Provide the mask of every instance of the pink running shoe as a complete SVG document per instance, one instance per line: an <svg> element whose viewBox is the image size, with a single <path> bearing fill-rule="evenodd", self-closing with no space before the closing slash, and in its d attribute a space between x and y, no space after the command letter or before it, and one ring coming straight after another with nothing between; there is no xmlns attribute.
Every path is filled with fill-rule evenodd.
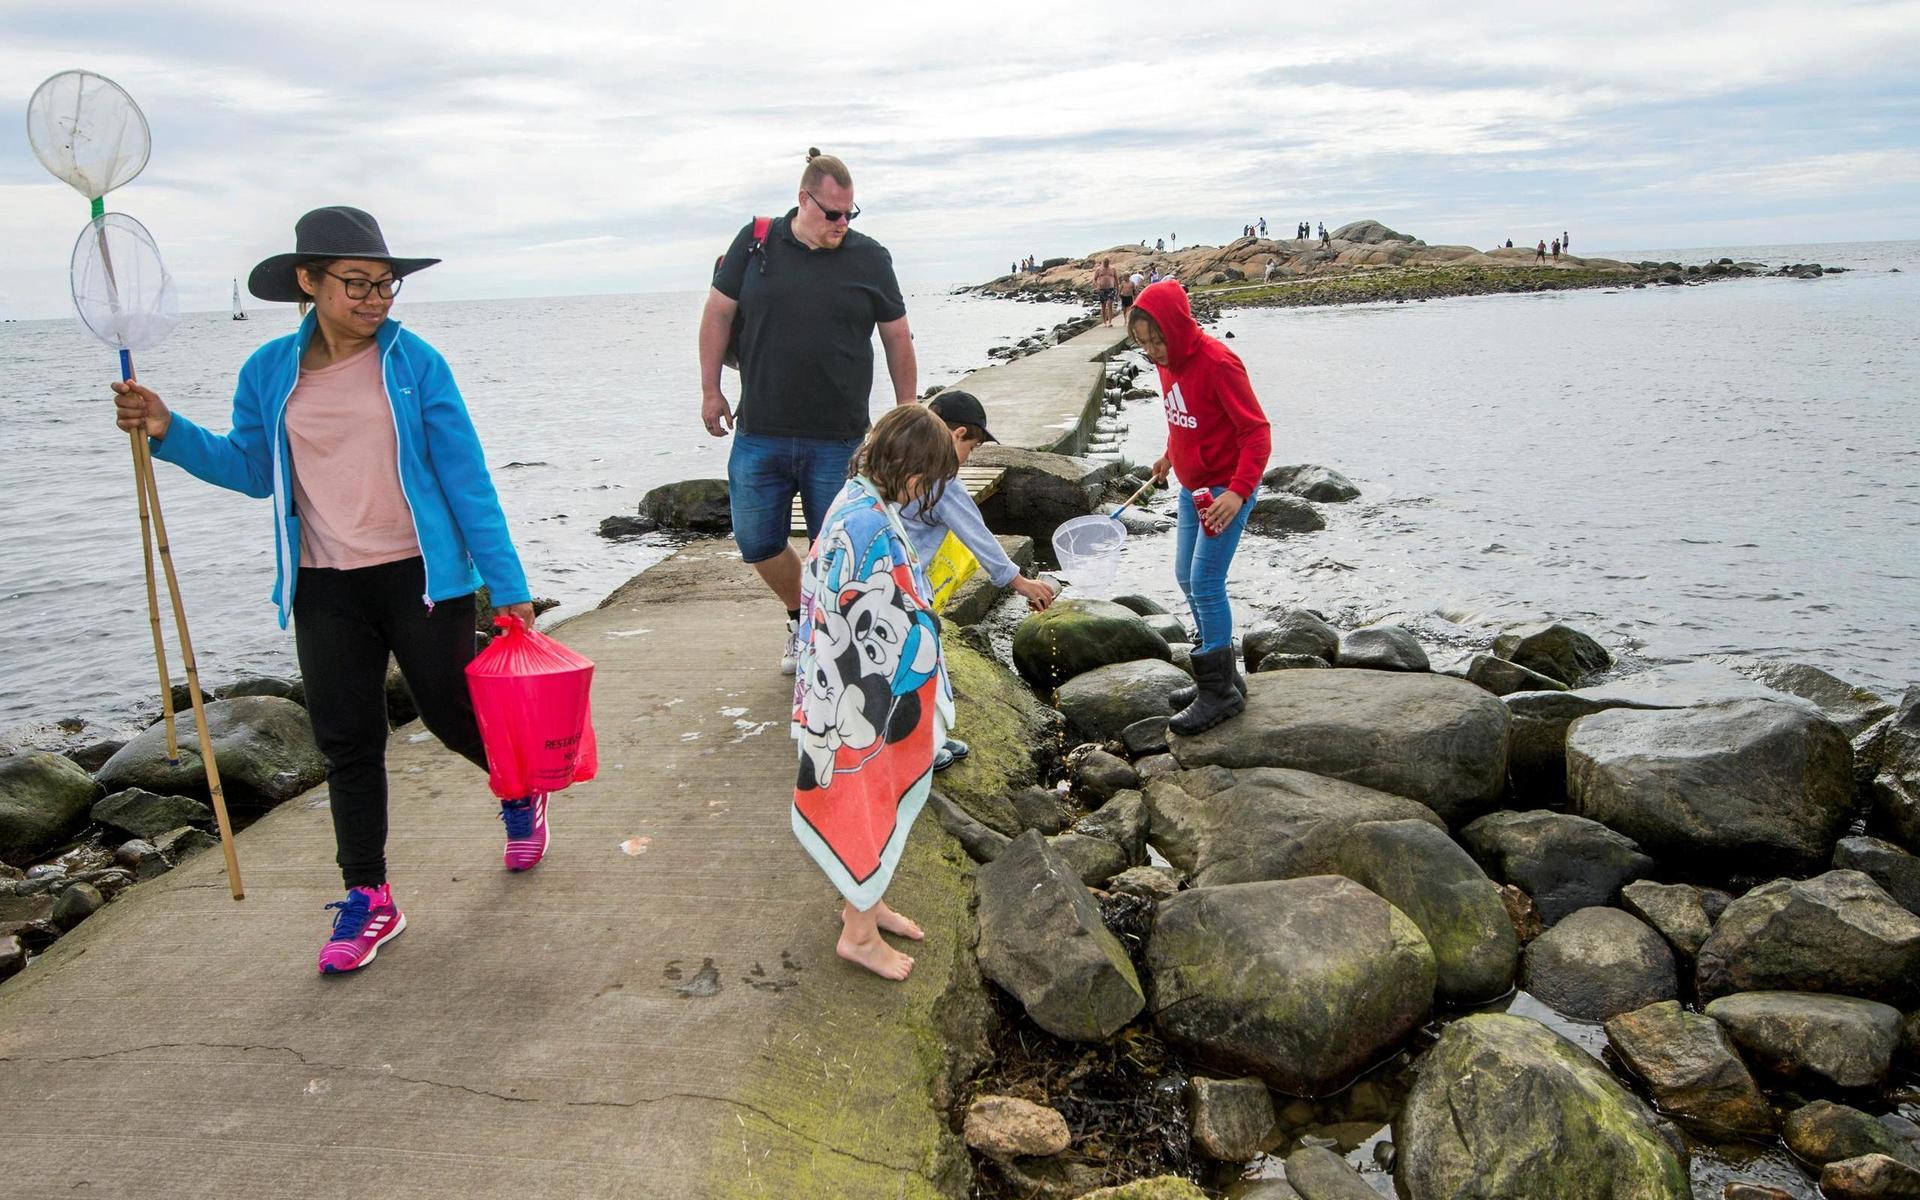
<svg viewBox="0 0 1920 1200"><path fill-rule="evenodd" d="M531 797L501 802L501 818L508 834L503 855L504 866L513 871L524 871L540 863L550 843L547 814L547 795L535 792Z"/></svg>
<svg viewBox="0 0 1920 1200"><path fill-rule="evenodd" d="M349 890L346 900L326 905L328 909L340 910L331 936L319 955L319 971L326 974L353 971L373 961L380 946L404 930L407 921L392 900L389 885L384 883L377 888L355 887Z"/></svg>

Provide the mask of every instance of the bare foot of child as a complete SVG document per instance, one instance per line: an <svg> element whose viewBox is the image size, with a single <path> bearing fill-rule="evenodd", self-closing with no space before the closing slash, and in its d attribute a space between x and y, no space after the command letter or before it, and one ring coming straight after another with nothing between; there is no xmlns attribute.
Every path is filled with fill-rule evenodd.
<svg viewBox="0 0 1920 1200"><path fill-rule="evenodd" d="M924 940L924 932L914 921L892 910L883 901L877 903L873 911L876 915L878 927L882 930L917 941Z"/></svg>
<svg viewBox="0 0 1920 1200"><path fill-rule="evenodd" d="M835 950L843 959L861 966L886 979L900 981L907 979L916 963L912 957L894 949L874 933L869 941L857 941L851 930L843 933Z"/></svg>

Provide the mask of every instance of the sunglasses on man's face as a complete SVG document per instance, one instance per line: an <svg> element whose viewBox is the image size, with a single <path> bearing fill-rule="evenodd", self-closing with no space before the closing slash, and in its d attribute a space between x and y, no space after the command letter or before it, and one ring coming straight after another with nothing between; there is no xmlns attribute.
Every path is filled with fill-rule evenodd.
<svg viewBox="0 0 1920 1200"><path fill-rule="evenodd" d="M805 194L813 201L821 215L828 223L835 223L843 219L850 222L859 216L861 211L857 206L850 210L829 208L822 203L816 195L809 190L805 190Z"/></svg>

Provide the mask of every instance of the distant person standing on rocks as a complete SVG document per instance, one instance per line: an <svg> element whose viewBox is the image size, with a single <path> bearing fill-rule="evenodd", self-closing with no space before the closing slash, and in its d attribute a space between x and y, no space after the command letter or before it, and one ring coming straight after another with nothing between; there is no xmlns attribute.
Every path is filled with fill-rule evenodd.
<svg viewBox="0 0 1920 1200"><path fill-rule="evenodd" d="M1121 309L1123 313L1131 309L1137 294L1142 284L1142 276L1137 272L1132 272L1120 281L1118 290Z"/></svg>
<svg viewBox="0 0 1920 1200"><path fill-rule="evenodd" d="M737 234L714 277L699 331L703 424L715 438L736 433L727 467L733 534L743 560L757 571L787 612L788 637L780 659L782 671L793 674L800 621L801 561L789 543L792 501L799 494L809 538L815 537L846 480L848 463L866 433L873 370L872 335L878 329L897 405L915 404L917 366L906 308L889 253L880 243L849 228L859 214L850 173L842 160L810 149L793 210L769 224L763 241L756 241L751 222ZM742 318L739 348L741 395L736 412L721 391L721 372L736 314Z"/></svg>
<svg viewBox="0 0 1920 1200"><path fill-rule="evenodd" d="M170 409L142 384L114 383L118 425L148 435L153 454L214 485L274 502L276 575L273 593L282 629L292 620L308 719L326 764L337 860L347 892L317 962L323 975L365 967L407 924L389 888L386 672L395 659L428 729L445 746L486 771L487 758L463 670L475 655L475 592L485 583L497 613L533 626L531 596L475 428L442 354L388 315L404 278L440 260L391 256L375 218L357 208L331 207L308 212L295 224L296 250L261 261L249 275L249 292L263 301L301 304L299 328L256 349L239 373L229 433L215 434ZM506 867L517 872L539 863L548 845L545 795L502 802Z"/></svg>
<svg viewBox="0 0 1920 1200"><path fill-rule="evenodd" d="M800 667L793 700L791 734L800 745L790 824L796 838L844 897L837 954L889 980L907 979L915 960L885 942L882 932L917 941L925 936L918 925L890 909L883 900L914 822L930 793L934 762L955 713L930 590L900 513L903 505L937 506L958 469L954 439L944 422L929 409L912 403L883 414L850 462L846 479L805 562Z"/></svg>
<svg viewBox="0 0 1920 1200"><path fill-rule="evenodd" d="M1165 239L1156 239L1155 248L1157 252L1164 252L1166 245Z"/></svg>
<svg viewBox="0 0 1920 1200"><path fill-rule="evenodd" d="M1263 217L1258 220L1258 232L1260 237L1265 238L1267 235L1267 223Z"/></svg>
<svg viewBox="0 0 1920 1200"><path fill-rule="evenodd" d="M1563 231L1560 241L1562 250L1570 255L1570 238L1568 234Z"/></svg>
<svg viewBox="0 0 1920 1200"><path fill-rule="evenodd" d="M1180 482L1174 573L1193 615L1197 645L1191 658L1196 684L1191 694L1174 698L1184 706L1170 719L1169 728L1185 736L1204 731L1244 709L1244 684L1235 665L1232 619L1226 588L1227 576L1271 452L1271 430L1240 358L1195 323L1185 290L1171 280L1144 290L1129 317L1129 334L1158 368L1169 431L1166 452L1153 464L1153 478L1164 483L1171 470ZM1205 490L1212 496L1198 508L1194 493Z"/></svg>
<svg viewBox="0 0 1920 1200"><path fill-rule="evenodd" d="M1331 239L1323 223L1319 228L1319 238L1322 248L1327 249L1331 249Z"/></svg>
<svg viewBox="0 0 1920 1200"><path fill-rule="evenodd" d="M1513 243L1510 237L1505 242L1505 248L1513 248Z"/></svg>
<svg viewBox="0 0 1920 1200"><path fill-rule="evenodd" d="M1557 238L1551 244L1551 255L1553 259L1557 261L1561 253L1561 244Z"/></svg>
<svg viewBox="0 0 1920 1200"><path fill-rule="evenodd" d="M1536 250L1536 264L1545 262L1547 246L1543 238L1537 245Z"/></svg>
<svg viewBox="0 0 1920 1200"><path fill-rule="evenodd" d="M1278 264L1277 260L1269 260L1265 266L1263 278L1263 282L1271 282L1276 272Z"/></svg>
<svg viewBox="0 0 1920 1200"><path fill-rule="evenodd" d="M1103 327L1110 327L1116 312L1118 297L1118 277L1109 259L1102 259L1093 276L1093 284L1101 307Z"/></svg>

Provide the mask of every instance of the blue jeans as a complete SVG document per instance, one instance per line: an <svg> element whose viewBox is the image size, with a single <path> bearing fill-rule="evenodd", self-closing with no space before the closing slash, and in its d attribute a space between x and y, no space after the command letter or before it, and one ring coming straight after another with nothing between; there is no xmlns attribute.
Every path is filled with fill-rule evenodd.
<svg viewBox="0 0 1920 1200"><path fill-rule="evenodd" d="M734 539L746 564L770 560L786 550L791 532L791 508L794 496L800 495L809 539L817 537L824 519L846 482L849 459L864 439L822 439L768 436L736 433L728 464L729 495Z"/></svg>
<svg viewBox="0 0 1920 1200"><path fill-rule="evenodd" d="M1232 522L1216 536L1204 536L1190 490L1182 486L1178 494L1178 520L1175 553L1175 577L1186 598L1196 626L1197 654L1216 650L1232 645L1232 616L1226 588L1227 576L1239 541L1259 493L1256 487ZM1216 496L1227 489L1214 488Z"/></svg>

